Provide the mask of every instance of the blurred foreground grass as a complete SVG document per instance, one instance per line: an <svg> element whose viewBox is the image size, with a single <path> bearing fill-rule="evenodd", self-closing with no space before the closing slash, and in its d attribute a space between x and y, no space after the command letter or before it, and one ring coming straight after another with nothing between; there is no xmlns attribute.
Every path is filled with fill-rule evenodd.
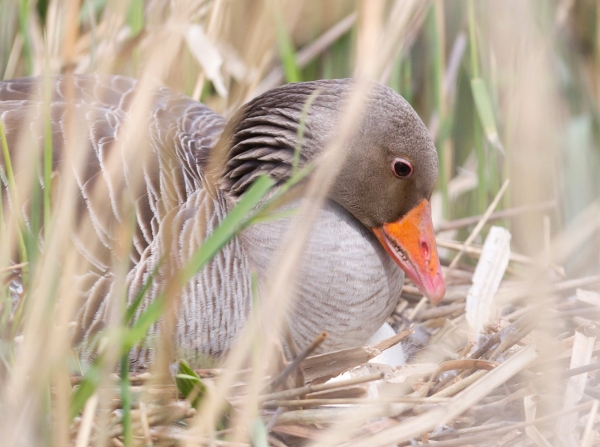
<svg viewBox="0 0 600 447"><path fill-rule="evenodd" d="M598 133L599 66L596 2L583 1L532 2L525 14L520 7L503 15L495 1L426 1L415 7L414 16L378 78L409 99L435 137L440 156L440 193L444 220L482 213L507 177L514 182L500 207L505 208L556 201L555 209L518 218L514 231L516 247L533 255L544 247L540 231L521 233L518 228L540 221L545 213L552 216L551 230L554 235L596 199L600 188L596 174L600 168ZM242 102L279 83L352 76L356 69L356 1L307 2L188 2L185 23L203 26L203 33L182 29L168 2L46 1L1 3L0 72L4 79L42 74L46 66L50 73L81 72L122 74L139 78L153 49L151 40L161 33L184 32L184 41L175 52L176 63L167 68L162 83L201 100L219 112L230 115ZM569 264L575 272L591 272L598 267L598 237L581 248ZM394 2L386 2L388 13Z"/></svg>
<svg viewBox="0 0 600 447"><path fill-rule="evenodd" d="M198 1L182 2L127 0L21 1L0 2L0 76L5 78L59 73L105 73L155 77L161 83L202 101L228 118L245 101L281 83L353 76L362 67L356 67L361 39L365 32L378 33L386 58L374 78L398 91L413 105L434 136L439 153L440 176L433 202L440 238L464 240L476 224L456 225L456 219L483 214L506 180L511 181L496 210L510 210L499 221L512 232L512 249L535 259L543 267L551 261L566 266L568 276L596 275L600 266L600 179L600 3L589 0L561 1L446 0L385 2L379 29L361 28L374 5L368 1ZM67 406L71 396L68 384L55 382L56 371L50 371L39 385L38 400L31 407L38 421L51 414L53 406ZM4 380L13 373L15 352L11 337L20 331L9 323L8 305L4 307L3 320L4 337L2 351ZM55 445L67 438L66 429L49 424L27 439L52 439ZM31 238L23 235L21 261L36 250ZM75 398L77 412L89 403L95 387ZM169 38L176 44L166 50L159 44ZM124 422L124 444L133 442ZM254 435L255 445L262 445L260 427ZM4 411L17 404L7 399L1 405ZM474 242L481 243L487 233L488 224ZM50 210L39 220L48 222ZM194 381L189 371L181 377ZM10 299L6 290L2 291L6 303Z"/></svg>

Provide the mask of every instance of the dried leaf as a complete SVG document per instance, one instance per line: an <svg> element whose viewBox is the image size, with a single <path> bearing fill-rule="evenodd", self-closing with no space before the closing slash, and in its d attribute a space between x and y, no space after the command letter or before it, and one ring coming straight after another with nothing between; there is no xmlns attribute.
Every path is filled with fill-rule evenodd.
<svg viewBox="0 0 600 447"><path fill-rule="evenodd" d="M206 74L207 78L211 80L218 94L225 99L228 95L220 70L223 63L223 60L218 50L205 33L201 25L195 24L190 24L186 31L185 36L190 51L201 66Z"/></svg>

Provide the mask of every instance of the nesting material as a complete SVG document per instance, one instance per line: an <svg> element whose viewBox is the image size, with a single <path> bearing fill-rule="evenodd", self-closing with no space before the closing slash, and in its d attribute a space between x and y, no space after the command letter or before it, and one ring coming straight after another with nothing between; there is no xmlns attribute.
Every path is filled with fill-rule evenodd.
<svg viewBox="0 0 600 447"><path fill-rule="evenodd" d="M402 366L406 364L406 357L401 343L399 343L386 350L369 361L371 363L376 363L385 364L394 367ZM372 336L368 342L368 345L375 345L396 335L396 333L392 327L388 323L384 323L380 329Z"/></svg>
<svg viewBox="0 0 600 447"><path fill-rule="evenodd" d="M185 36L188 47L194 57L202 67L206 75L212 82L218 94L222 97L227 97L227 90L220 70L223 63L223 60L220 53L214 44L213 44L205 33L202 26L195 24L190 24L187 29Z"/></svg>
<svg viewBox="0 0 600 447"><path fill-rule="evenodd" d="M466 303L466 316L470 329L470 336L472 340L476 340L492 314L493 299L499 287L506 270L510 257L510 245L511 235L509 231L501 227L492 226L485 242L482 253L473 276L472 285L468 293Z"/></svg>
<svg viewBox="0 0 600 447"><path fill-rule="evenodd" d="M466 335L468 328L465 306L472 271L464 264L459 264L447 291L457 298L437 306L421 303L408 284L386 328L391 337L379 342L347 350L314 355L302 361L304 383L296 382L296 388L277 390L268 388L271 378L264 377L258 397L249 397L245 382L252 377L251 370L241 373L240 380L228 393L227 401L236 415L241 413L250 399L256 399L258 412L268 433L268 445L276 447L310 444L381 447L429 444L443 447L472 445L476 447L565 446L590 447L600 445L598 430L599 369L600 343L596 342L597 325L580 326L582 315L590 323L600 312L593 299L600 285L599 277L580 278L546 284L553 292L540 307L527 302L497 302L502 319L492 314L479 346L473 352L473 345ZM177 394L173 386L153 386L150 373L130 376L134 406L131 412L133 432L157 445L161 443L196 442L195 423L205 415L194 410L186 400L172 400ZM89 423L91 412L86 408L71 426L71 439L94 439L99 433ZM374 357L391 350L402 341L407 365L395 366L369 363ZM115 445L122 445L121 415L118 409L110 418ZM503 282L527 296L528 283L518 281L509 271ZM216 435L218 445L229 445L230 430L245 430L234 423ZM197 370L209 387L224 370ZM164 401L136 402L142 396L170 396ZM119 406L118 376L109 377L115 389L115 405ZM574 291L585 284L590 290ZM345 371L345 376L329 380ZM466 253L477 257L482 253ZM82 383L73 379L73 386Z"/></svg>
<svg viewBox="0 0 600 447"><path fill-rule="evenodd" d="M570 369L576 368L590 364L595 344L596 338L586 336L580 332L576 332L574 339L570 365ZM583 397L588 375L586 371L583 373L569 378L564 395L563 410L569 410L576 406ZM557 435L563 445L567 447L575 447L579 445L576 432L578 419L578 412L574 412L562 417L559 421L557 428Z"/></svg>
<svg viewBox="0 0 600 447"><path fill-rule="evenodd" d="M530 425L525 428L525 431L528 437L539 447L553 447L550 443L534 425ZM526 419L526 422L530 423L535 420L537 411L537 406L532 395L524 397L524 407Z"/></svg>
<svg viewBox="0 0 600 447"><path fill-rule="evenodd" d="M303 357L301 352L294 361L273 372L279 376L287 371L294 380L284 380L281 387L275 387L271 376L255 376L251 367L239 372L238 381L223 393L233 415L243 415L250 403L253 407L252 421L263 424L261 443L266 431L268 447L303 445L390 446L406 447L416 445L496 447L553 446L590 447L600 445L598 406L600 395L600 343L595 340L598 334L600 276L557 279L552 266L539 265L548 270L548 282L534 291L518 272L524 256L509 251L510 232L493 227L482 248L459 241L448 242L449 250L464 254L463 261L444 271L448 285L446 299L436 307L425 301L411 282L405 284L400 300L388 322L370 342L353 348ZM206 410L196 411L176 390L174 384L155 386L151 374L130 375L131 431L150 445L196 443L198 422L206 419ZM100 431L90 421L97 421L87 406L71 425L71 441L95 439ZM242 440L247 426L232 418L224 430L215 434L217 445L229 445L234 431ZM114 445L123 445L122 409L108 415ZM217 384L226 370L196 370L210 390ZM116 408L120 408L118 378L115 374L108 379L113 384ZM512 299L494 297L499 287ZM545 296L543 302L532 301L532 293ZM400 344L406 364L398 365ZM443 263L448 265L453 253L449 253ZM81 386L81 379L70 381L75 386ZM233 445L251 446L249 441ZM144 394L153 398L142 402Z"/></svg>
<svg viewBox="0 0 600 447"><path fill-rule="evenodd" d="M600 308L600 294L598 293L582 289L577 289L576 296L577 300Z"/></svg>

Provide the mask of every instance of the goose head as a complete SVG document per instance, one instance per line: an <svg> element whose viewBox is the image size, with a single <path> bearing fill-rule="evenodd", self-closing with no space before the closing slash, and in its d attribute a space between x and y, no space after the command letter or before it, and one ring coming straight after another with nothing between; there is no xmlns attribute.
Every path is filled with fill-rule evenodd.
<svg viewBox="0 0 600 447"><path fill-rule="evenodd" d="M406 100L389 88L373 83L362 117L348 143L344 148L346 152L336 178L329 192L329 198L341 205L359 221L373 232L386 251L431 302L437 305L444 296L445 286L438 257L432 221L430 200L438 172L437 152L424 124ZM227 126L217 147L225 153L225 168L221 173L220 188L234 200L241 196L259 175L267 174L282 184L291 176L299 134L299 123L303 120L305 128L300 149L300 166L315 160L327 147L330 140L335 134L339 116L352 89L353 81L349 79L337 79L283 85L255 98L240 109ZM302 112L307 101L312 101L306 112Z"/></svg>

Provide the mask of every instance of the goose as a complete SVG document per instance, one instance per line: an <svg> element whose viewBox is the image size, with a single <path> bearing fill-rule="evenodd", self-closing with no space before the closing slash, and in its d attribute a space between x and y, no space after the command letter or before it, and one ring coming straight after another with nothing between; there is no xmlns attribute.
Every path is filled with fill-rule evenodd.
<svg viewBox="0 0 600 447"><path fill-rule="evenodd" d="M51 78L50 122L52 131L54 169L59 169L65 153L67 111L71 109L76 131L88 145L84 166L74 171L79 189L77 221L89 224L97 241L73 232L73 242L91 267L80 278L82 301L77 313L73 341L82 344L106 324L116 280L110 265L118 239L114 224L124 221L119 194L130 186L127 178L137 172L142 186L134 190L136 221L126 285L131 301L159 264L167 243L175 264L181 266L216 227L260 175L270 175L278 187L291 177L301 120L305 127L299 158L300 167L317 160L336 132L336 121L355 82L351 79L322 80L281 85L243 104L229 122L203 104L166 88L154 89L142 146L138 150L147 154L139 164L125 158L117 176L108 172L107 158L111 150L119 150L119 135L131 118L138 81L124 76L92 75L66 75ZM307 239L294 288L295 298L288 315L290 333L298 346L307 346L323 330L329 335L319 350L328 351L361 345L382 325L398 303L405 273L434 305L444 297L445 288L432 225L430 200L438 172L437 151L422 120L404 98L388 87L373 82L361 118L349 143L344 148L345 158ZM255 271L262 285L294 216L252 225L228 243L181 291L174 339L179 353L197 363L223 357L238 337L252 309L252 278ZM33 118L43 116L43 79L32 77L0 82L0 116L12 156L24 131L42 143L44 134L33 125ZM208 184L209 158L217 150L226 157L214 188ZM155 350L150 342L132 352L132 364L141 368L149 364ZM157 275L137 312L142 312L161 291L161 274ZM108 198L100 205L92 192L102 189ZM285 206L297 206L301 197ZM303 112L310 97L312 104Z"/></svg>

